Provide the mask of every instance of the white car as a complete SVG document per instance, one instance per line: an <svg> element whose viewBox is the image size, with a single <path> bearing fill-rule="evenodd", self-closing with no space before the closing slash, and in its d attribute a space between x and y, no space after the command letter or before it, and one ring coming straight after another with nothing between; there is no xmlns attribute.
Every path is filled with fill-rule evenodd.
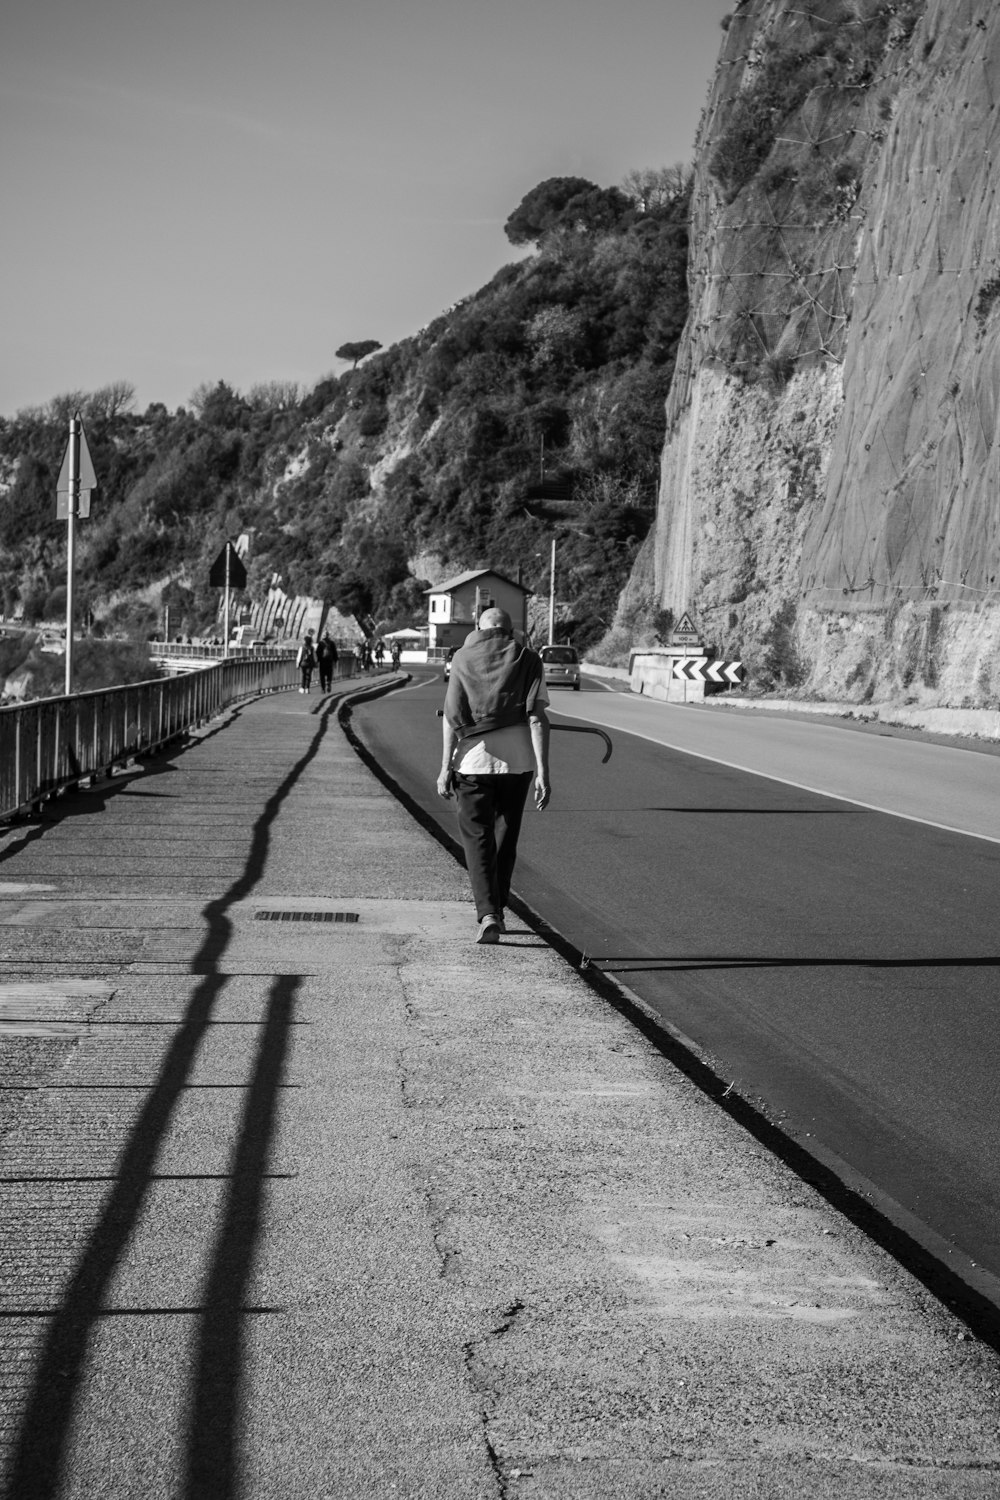
<svg viewBox="0 0 1000 1500"><path fill-rule="evenodd" d="M552 645L541 648L540 654L543 665L546 686L567 686L576 691L580 691L580 670L578 654L574 648L564 645Z"/></svg>

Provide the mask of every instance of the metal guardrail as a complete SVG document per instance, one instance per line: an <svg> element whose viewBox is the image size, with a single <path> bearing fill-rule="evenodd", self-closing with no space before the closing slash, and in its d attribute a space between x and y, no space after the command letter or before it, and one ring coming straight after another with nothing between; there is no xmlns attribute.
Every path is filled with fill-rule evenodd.
<svg viewBox="0 0 1000 1500"><path fill-rule="evenodd" d="M205 642L177 641L173 642L151 641L148 645L150 656L156 660L168 658L186 658L194 661L217 660L248 657L278 659L297 652L299 641L269 644L255 643L244 645L231 644L227 653L224 645ZM337 640L338 655L350 655L353 651L353 644Z"/></svg>
<svg viewBox="0 0 1000 1500"><path fill-rule="evenodd" d="M150 655L154 660L168 657L187 658L194 660L220 660L233 658L258 657L278 658L286 656L292 648L288 645L249 645L245 646L231 645L227 654L224 645L186 641L167 642L156 641L147 643Z"/></svg>
<svg viewBox="0 0 1000 1500"><path fill-rule="evenodd" d="M279 658L230 659L182 676L158 679L129 686L39 700L0 709L0 818L33 807L61 789L90 776L107 774L115 764L158 748L240 700L257 693L290 689L299 683L293 656L286 654ZM342 677L353 675L353 661L347 660L336 674Z"/></svg>

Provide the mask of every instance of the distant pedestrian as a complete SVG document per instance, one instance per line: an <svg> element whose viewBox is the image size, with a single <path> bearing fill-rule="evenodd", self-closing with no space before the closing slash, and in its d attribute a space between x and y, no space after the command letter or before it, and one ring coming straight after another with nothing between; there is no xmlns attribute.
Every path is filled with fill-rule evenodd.
<svg viewBox="0 0 1000 1500"><path fill-rule="evenodd" d="M477 943L496 944L504 930L504 909L509 896L523 809L533 779L536 810L544 810L550 798L548 759L549 726L545 710L548 703L541 657L515 640L509 614L492 607L481 615L478 630L470 634L452 659L444 710L442 767L437 780L437 794L446 799L456 795L459 829L466 857L478 922Z"/></svg>
<svg viewBox="0 0 1000 1500"><path fill-rule="evenodd" d="M398 670L400 665L401 657L401 648L398 640L393 640L390 647L391 653L392 665L394 670Z"/></svg>
<svg viewBox="0 0 1000 1500"><path fill-rule="evenodd" d="M385 642L380 635L378 639L375 643L375 665L380 668L385 659Z"/></svg>
<svg viewBox="0 0 1000 1500"><path fill-rule="evenodd" d="M372 664L372 651L370 639L366 637L363 642L362 649L362 664L365 671L369 670Z"/></svg>
<svg viewBox="0 0 1000 1500"><path fill-rule="evenodd" d="M297 654L296 663L301 675L300 693L310 693L312 675L316 665L316 655L311 632L307 632Z"/></svg>
<svg viewBox="0 0 1000 1500"><path fill-rule="evenodd" d="M329 692L332 686L334 668L338 660L338 655L336 645L330 638L327 631L317 644L316 652L321 692Z"/></svg>

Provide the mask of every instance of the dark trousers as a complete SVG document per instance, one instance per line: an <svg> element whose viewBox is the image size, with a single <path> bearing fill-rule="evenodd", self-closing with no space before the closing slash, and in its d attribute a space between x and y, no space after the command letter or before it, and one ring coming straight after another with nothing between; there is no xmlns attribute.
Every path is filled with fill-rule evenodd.
<svg viewBox="0 0 1000 1500"><path fill-rule="evenodd" d="M516 858L518 837L532 773L472 776L456 774L454 778L459 825L478 921L489 913L500 914L507 903Z"/></svg>

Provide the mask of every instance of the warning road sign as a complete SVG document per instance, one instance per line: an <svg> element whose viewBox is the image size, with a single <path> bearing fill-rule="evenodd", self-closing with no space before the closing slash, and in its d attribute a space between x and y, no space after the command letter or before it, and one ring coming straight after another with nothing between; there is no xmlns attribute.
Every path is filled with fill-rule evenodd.
<svg viewBox="0 0 1000 1500"><path fill-rule="evenodd" d="M702 642L702 635L689 613L685 611L671 632L671 641L673 645L692 646L699 646Z"/></svg>
<svg viewBox="0 0 1000 1500"><path fill-rule="evenodd" d="M709 682L722 685L735 685L743 680L744 668L741 661L712 660L706 657L678 657L673 661L672 672L673 679L695 682Z"/></svg>
<svg viewBox="0 0 1000 1500"><path fill-rule="evenodd" d="M209 578L209 587L245 589L247 582L247 574L245 565L231 542L227 542L210 569Z"/></svg>
<svg viewBox="0 0 1000 1500"><path fill-rule="evenodd" d="M75 514L83 519L89 517L92 492L97 489L97 478L82 423L79 422L79 438L77 502ZM73 441L72 436L68 441L57 482L57 519L67 519L69 515L70 467L71 448Z"/></svg>

